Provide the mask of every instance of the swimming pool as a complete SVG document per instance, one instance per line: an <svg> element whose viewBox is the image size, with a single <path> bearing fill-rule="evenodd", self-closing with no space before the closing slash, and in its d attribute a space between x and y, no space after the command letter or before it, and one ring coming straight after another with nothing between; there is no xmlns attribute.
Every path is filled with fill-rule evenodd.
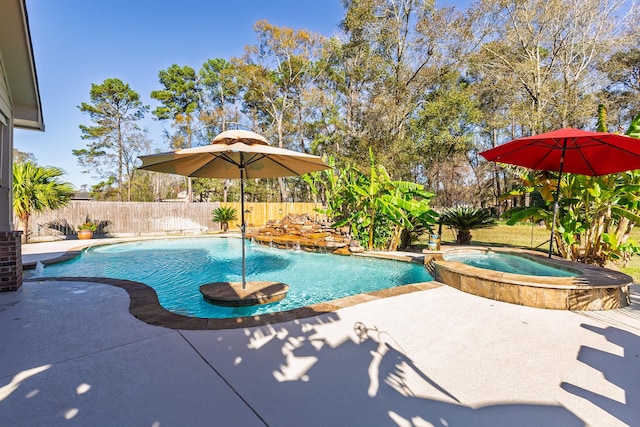
<svg viewBox="0 0 640 427"><path fill-rule="evenodd" d="M247 242L247 281L279 281L290 285L289 296L280 302L261 306L236 308L215 306L204 301L198 287L206 283L222 281L241 281L241 242L238 238L201 238L141 241L93 247L83 251L81 256L66 262L47 266L42 273L42 277L105 277L131 280L145 283L155 290L161 305L167 310L186 316L206 318L231 318L280 312L353 295L414 283L425 282L433 280L423 265L397 261L312 253L271 248Z"/></svg>

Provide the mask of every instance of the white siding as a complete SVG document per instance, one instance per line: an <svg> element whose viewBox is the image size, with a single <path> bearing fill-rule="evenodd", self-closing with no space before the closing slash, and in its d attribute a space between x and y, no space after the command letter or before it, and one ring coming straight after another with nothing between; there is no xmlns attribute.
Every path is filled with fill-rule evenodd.
<svg viewBox="0 0 640 427"><path fill-rule="evenodd" d="M12 172L12 135L13 133L11 117L12 117L11 100L3 65L1 51L0 54L0 231L9 231L13 229L12 218L13 214L11 194Z"/></svg>
<svg viewBox="0 0 640 427"><path fill-rule="evenodd" d="M6 125L8 125L8 119L11 115L11 102L9 93L8 86L5 75L4 70L1 53L0 54L0 122L2 122Z"/></svg>

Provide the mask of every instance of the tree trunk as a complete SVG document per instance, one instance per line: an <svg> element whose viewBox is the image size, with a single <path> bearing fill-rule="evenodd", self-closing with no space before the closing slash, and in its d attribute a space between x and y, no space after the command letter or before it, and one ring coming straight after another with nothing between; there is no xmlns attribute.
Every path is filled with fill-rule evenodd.
<svg viewBox="0 0 640 427"><path fill-rule="evenodd" d="M459 245L470 245L472 237L470 230L458 230L457 233L457 238L456 243Z"/></svg>
<svg viewBox="0 0 640 427"><path fill-rule="evenodd" d="M191 203L192 201L192 179L191 177L187 177L187 194L185 200L186 203Z"/></svg>
<svg viewBox="0 0 640 427"><path fill-rule="evenodd" d="M286 200L286 189L285 185L284 180L282 177L278 177L278 183L280 195L280 202L285 202Z"/></svg>
<svg viewBox="0 0 640 427"><path fill-rule="evenodd" d="M123 145L124 143L122 133L121 125L121 121L119 118L117 121L117 134L118 142L117 140L118 148L118 192L120 201L123 201L123 185L122 187L123 181Z"/></svg>
<svg viewBox="0 0 640 427"><path fill-rule="evenodd" d="M374 236L375 216L375 214L371 214L371 223L369 227L368 246L368 250L373 250Z"/></svg>
<svg viewBox="0 0 640 427"><path fill-rule="evenodd" d="M394 231L389 241L388 250L391 251L396 251L401 244L403 249L407 247L406 241L409 240L410 242L410 237L408 238L406 237L409 233L402 227L397 225L394 227Z"/></svg>
<svg viewBox="0 0 640 427"><path fill-rule="evenodd" d="M19 217L19 220L22 226L24 233L22 234L21 241L23 243L28 243L29 241L30 235L28 226L29 222L30 215L31 214L27 213L23 216Z"/></svg>
<svg viewBox="0 0 640 427"><path fill-rule="evenodd" d="M400 248L404 249L412 247L411 246L412 240L412 236L410 231L405 228L402 228L400 235L400 242L399 244Z"/></svg>

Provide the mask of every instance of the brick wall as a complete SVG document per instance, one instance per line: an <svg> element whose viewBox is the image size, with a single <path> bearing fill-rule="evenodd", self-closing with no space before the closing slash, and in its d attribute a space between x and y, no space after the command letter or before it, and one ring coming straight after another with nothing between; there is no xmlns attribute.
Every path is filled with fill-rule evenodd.
<svg viewBox="0 0 640 427"><path fill-rule="evenodd" d="M22 281L23 271L21 255L21 231L10 231L8 232L0 232L0 291L14 291L21 287Z"/></svg>

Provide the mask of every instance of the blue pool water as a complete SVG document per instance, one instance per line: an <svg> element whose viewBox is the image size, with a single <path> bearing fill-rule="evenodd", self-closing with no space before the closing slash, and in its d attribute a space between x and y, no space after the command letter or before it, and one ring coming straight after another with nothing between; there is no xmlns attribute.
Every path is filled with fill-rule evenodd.
<svg viewBox="0 0 640 427"><path fill-rule="evenodd" d="M47 277L81 276L126 279L144 283L154 288L163 307L173 312L194 317L211 318L230 318L283 311L353 295L413 283L431 281L431 277L422 265L396 261L311 253L278 249L247 243L246 281L278 281L288 284L290 288L288 296L280 302L261 306L237 308L218 307L204 301L199 291L200 284L223 281L241 281L241 239L222 237L147 241L100 246L88 249L79 257L68 262L47 266L41 275Z"/></svg>
<svg viewBox="0 0 640 427"><path fill-rule="evenodd" d="M557 277L570 277L579 275L577 273L547 265L528 258L506 253L501 253L489 251L476 251L452 251L444 254L444 259L448 261L457 261L475 267L497 271L525 275Z"/></svg>

